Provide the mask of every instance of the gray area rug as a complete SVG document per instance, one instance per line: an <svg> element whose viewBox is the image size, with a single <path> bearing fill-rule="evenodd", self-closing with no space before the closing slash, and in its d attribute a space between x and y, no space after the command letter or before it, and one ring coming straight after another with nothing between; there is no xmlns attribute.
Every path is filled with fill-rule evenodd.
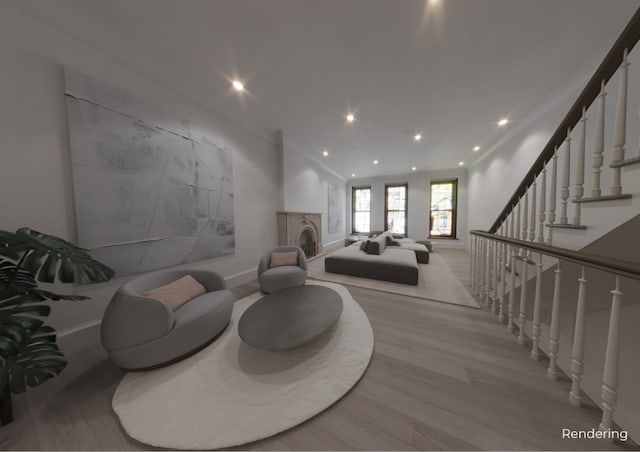
<svg viewBox="0 0 640 452"><path fill-rule="evenodd" d="M324 256L308 263L308 274L310 278L370 289L385 292L452 304L479 309L479 305L447 265L442 258L435 253L430 253L430 264L419 264L420 276L418 286L409 285L364 278L324 272Z"/></svg>
<svg viewBox="0 0 640 452"><path fill-rule="evenodd" d="M259 292L235 302L230 325L218 339L202 351L177 363L157 370L128 373L117 388L111 405L129 436L146 444L171 449L204 450L227 448L248 443L271 436L297 425L326 409L346 394L359 380L366 370L373 352L374 340L372 328L367 316L345 287L335 284L309 280L307 284L329 287L341 296L343 303L343 314L332 327L309 343L292 349L273 352L252 347L241 341L237 330L238 320L247 308L264 296Z"/></svg>

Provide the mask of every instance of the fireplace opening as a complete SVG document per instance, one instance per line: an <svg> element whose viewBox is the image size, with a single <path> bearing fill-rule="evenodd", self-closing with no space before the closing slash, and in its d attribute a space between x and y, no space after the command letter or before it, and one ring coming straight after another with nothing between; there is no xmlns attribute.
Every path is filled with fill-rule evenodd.
<svg viewBox="0 0 640 452"><path fill-rule="evenodd" d="M308 258L316 256L317 252L316 251L316 242L314 239L314 235L310 229L306 229L301 232L299 243L299 247L302 249L306 256Z"/></svg>

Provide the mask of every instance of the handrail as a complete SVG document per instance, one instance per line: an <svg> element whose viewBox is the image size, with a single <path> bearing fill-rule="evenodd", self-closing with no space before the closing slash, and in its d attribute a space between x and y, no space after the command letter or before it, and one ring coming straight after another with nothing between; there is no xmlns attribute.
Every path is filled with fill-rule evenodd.
<svg viewBox="0 0 640 452"><path fill-rule="evenodd" d="M598 255L532 242L514 239L498 235L483 231L473 230L470 234L502 242L510 245L555 257L559 259L611 273L636 280L640 280L640 263L616 259Z"/></svg>
<svg viewBox="0 0 640 452"><path fill-rule="evenodd" d="M591 105L599 93L602 81L608 82L622 63L625 48L630 52L640 38L640 7L631 19L573 105L548 142L518 187L489 230L492 234L497 231L501 223L505 221L511 210L525 193L536 177L543 170L544 166L553 156L556 147L560 147L565 140L568 129L573 129L581 118L583 108Z"/></svg>

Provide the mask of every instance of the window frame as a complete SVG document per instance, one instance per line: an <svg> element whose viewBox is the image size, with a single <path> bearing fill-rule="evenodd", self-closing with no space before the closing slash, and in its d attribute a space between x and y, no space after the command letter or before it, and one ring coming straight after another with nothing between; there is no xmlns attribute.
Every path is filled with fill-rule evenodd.
<svg viewBox="0 0 640 452"><path fill-rule="evenodd" d="M352 234L369 234L371 231L371 220L372 202L371 195L372 191L370 185L365 185L361 186L352 186L352 213L351 226ZM356 211L356 190L369 190L370 195L369 196L369 231L355 231L355 220L356 212L367 212L365 211Z"/></svg>
<svg viewBox="0 0 640 452"><path fill-rule="evenodd" d="M388 231L388 222L387 222L389 210L388 207L388 192L389 188L404 187L405 191L405 200L404 207L405 219L404 236L408 238L408 193L409 195L408 186L408 182L403 183L385 184L384 207L384 231ZM391 212L398 212L402 210L391 210Z"/></svg>
<svg viewBox="0 0 640 452"><path fill-rule="evenodd" d="M458 202L458 178L452 179L431 181L429 188L429 197L428 212L429 220L428 239L457 239L457 222L458 214L457 216ZM442 185L445 184L452 184L452 206L451 210L452 214L452 226L451 235L431 235L433 223L432 210L431 206L432 202L431 198L434 185ZM450 210L438 210L438 212L444 212Z"/></svg>

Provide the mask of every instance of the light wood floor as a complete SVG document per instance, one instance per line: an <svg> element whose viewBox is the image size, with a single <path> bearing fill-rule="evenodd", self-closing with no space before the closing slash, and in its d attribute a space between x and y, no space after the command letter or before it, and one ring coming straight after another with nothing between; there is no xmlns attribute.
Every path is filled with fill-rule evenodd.
<svg viewBox="0 0 640 452"><path fill-rule="evenodd" d="M553 382L546 377L545 364L532 361L527 352L493 315L485 311L373 291L368 289L349 287L350 292L367 313L375 332L375 350L370 366L359 384L332 407L301 425L268 439L240 448L258 450L539 450L604 450L621 448L607 441L561 439L562 428L588 430L598 425L599 413L594 407L576 408L568 403L568 382ZM69 358L70 365L58 378L15 399L15 422L0 430L0 450L146 450L153 449L127 437L111 409L111 396L124 373L111 363L99 344L88 343ZM468 254L463 251L437 250L463 282L468 274ZM233 289L238 299L256 291L258 285L254 282Z"/></svg>

